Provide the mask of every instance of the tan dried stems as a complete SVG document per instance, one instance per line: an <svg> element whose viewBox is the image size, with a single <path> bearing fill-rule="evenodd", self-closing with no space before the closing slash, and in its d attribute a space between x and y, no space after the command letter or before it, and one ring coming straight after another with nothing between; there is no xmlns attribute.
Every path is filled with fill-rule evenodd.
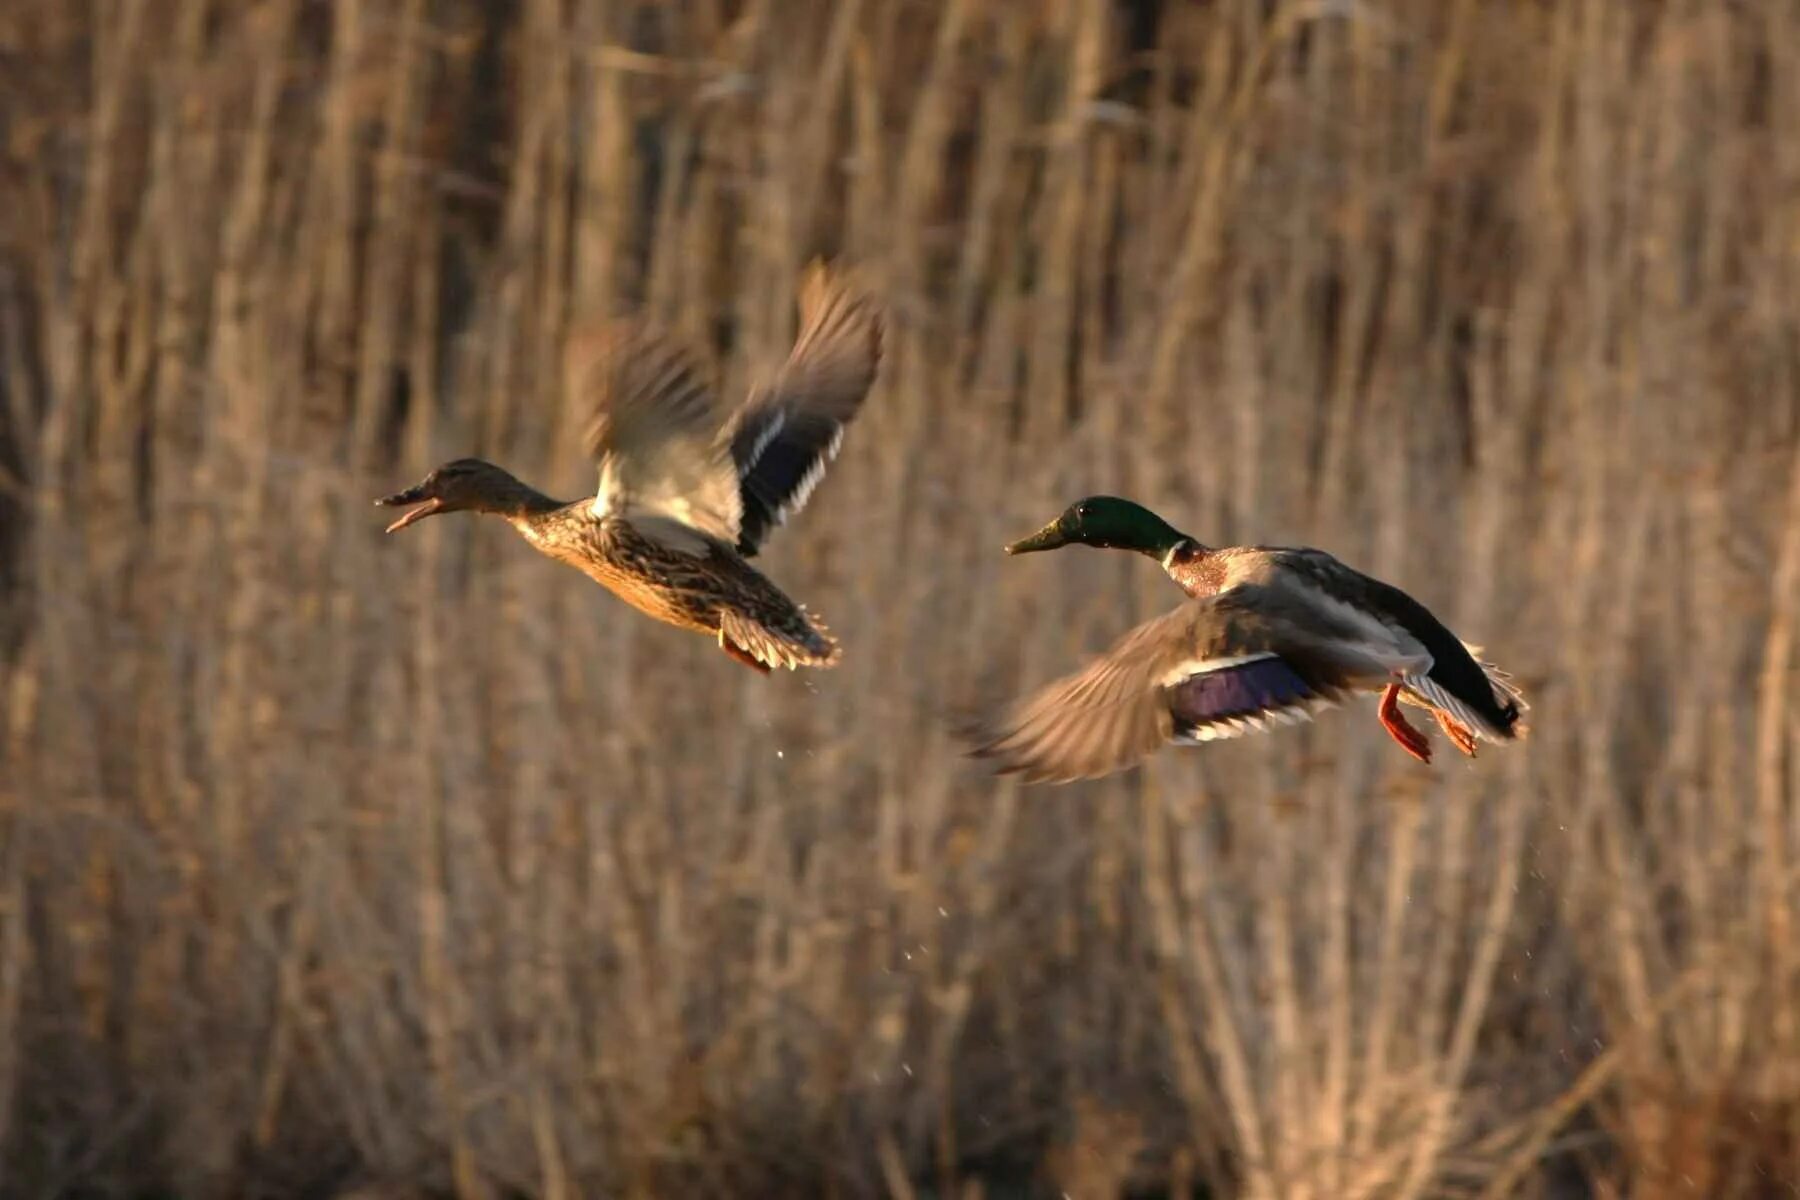
<svg viewBox="0 0 1800 1200"><path fill-rule="evenodd" d="M1265 1197L1539 1195L1573 1177L1628 1195L1748 1196L1800 1173L1795 622L1800 613L1799 14L1782 3L1239 3L1143 5L860 2L668 5L24 0L0 7L0 384L5 672L0 695L0 1192L167 1185L193 1196L395 1181L463 1195L978 1194L1024 1179L1082 1196L1161 1186ZM847 640L840 670L765 680L630 612L489 522L443 519L389 541L367 503L445 458L478 452L565 496L590 485L556 363L572 319L640 307L707 348L732 396L783 354L799 268L822 252L864 271L891 310L883 378L815 505L771 544L768 566ZM1305 731L1161 757L1144 773L1052 792L990 781L960 759L945 717L1054 674L1175 597L1149 563L1080 551L1008 563L1000 544L1087 491L1130 493L1208 540L1317 543L1410 589L1522 678L1535 701L1531 742L1421 771L1358 710Z"/></svg>

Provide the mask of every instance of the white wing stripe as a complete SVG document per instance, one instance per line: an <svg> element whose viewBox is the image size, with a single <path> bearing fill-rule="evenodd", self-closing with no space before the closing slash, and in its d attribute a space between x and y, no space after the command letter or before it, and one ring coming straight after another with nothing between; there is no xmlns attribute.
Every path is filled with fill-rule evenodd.
<svg viewBox="0 0 1800 1200"><path fill-rule="evenodd" d="M1165 673L1158 681L1158 686L1167 687L1198 675L1226 670L1253 662L1276 658L1279 656L1272 652L1258 652L1244 655L1225 656L1209 659L1190 659L1178 664Z"/></svg>
<svg viewBox="0 0 1800 1200"><path fill-rule="evenodd" d="M739 468L739 478L749 475L760 461L769 446L787 424L787 414L785 410L778 409L773 411L766 425L748 451L745 461Z"/></svg>
<svg viewBox="0 0 1800 1200"><path fill-rule="evenodd" d="M1294 704L1219 720L1195 727L1175 736L1172 740L1179 744L1193 744L1233 738L1252 732L1267 732L1283 725L1296 725L1312 720L1315 712L1335 705L1335 700L1323 697L1313 697Z"/></svg>
<svg viewBox="0 0 1800 1200"><path fill-rule="evenodd" d="M830 463L835 460L844 438L844 427L840 425L836 429L831 440L802 477L787 500L779 506L774 515L774 522L779 525L805 505L811 494L822 479Z"/></svg>

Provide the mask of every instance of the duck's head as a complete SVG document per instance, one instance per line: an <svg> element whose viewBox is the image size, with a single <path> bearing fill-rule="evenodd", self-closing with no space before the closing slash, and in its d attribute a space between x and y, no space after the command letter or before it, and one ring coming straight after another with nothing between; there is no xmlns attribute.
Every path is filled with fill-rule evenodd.
<svg viewBox="0 0 1800 1200"><path fill-rule="evenodd" d="M481 459L463 458L439 466L413 487L374 501L379 506L415 505L387 527L386 532L392 533L426 517L457 511L495 512L508 510L509 501L522 487L507 471Z"/></svg>
<svg viewBox="0 0 1800 1200"><path fill-rule="evenodd" d="M1009 555L1054 549L1073 543L1099 548L1128 549L1158 557L1188 538L1149 510L1133 502L1112 496L1090 496L1071 505L1057 518L1032 535L1009 544L1005 549Z"/></svg>

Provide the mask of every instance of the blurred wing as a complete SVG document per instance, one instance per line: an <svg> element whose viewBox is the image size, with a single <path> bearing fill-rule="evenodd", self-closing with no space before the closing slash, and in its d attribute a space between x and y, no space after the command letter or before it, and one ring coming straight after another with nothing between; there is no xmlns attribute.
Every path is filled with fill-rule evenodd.
<svg viewBox="0 0 1800 1200"><path fill-rule="evenodd" d="M1063 781L1101 776L1129 766L1174 736L1173 716L1162 702L1161 677L1194 652L1194 624L1210 600L1189 603L1132 630L1086 667L1044 687L1000 714L982 734L976 755L997 760L999 773L1021 773L1028 782Z"/></svg>
<svg viewBox="0 0 1800 1200"><path fill-rule="evenodd" d="M1101 776L1129 766L1166 743L1214 740L1301 719L1338 697L1339 687L1297 653L1284 657L1285 624L1248 608L1248 597L1235 590L1193 601L1132 631L1083 670L1050 684L1005 712L985 732L975 754L998 760L1000 773L1018 772L1031 782L1060 782Z"/></svg>
<svg viewBox="0 0 1800 1200"><path fill-rule="evenodd" d="M568 366L579 401L589 406L583 446L599 465L596 512L666 517L728 543L737 540L741 509L735 471L716 441L717 417L712 397L692 359L669 339L644 325L620 321L588 331L571 340Z"/></svg>
<svg viewBox="0 0 1800 1200"><path fill-rule="evenodd" d="M882 323L879 311L869 299L852 291L822 265L815 264L802 284L800 299L802 328L788 360L773 385L752 395L734 418L729 431L729 451L740 480L741 525L738 549L745 555L754 554L766 534L802 508L841 445L845 426L855 417L873 383L881 353Z"/></svg>

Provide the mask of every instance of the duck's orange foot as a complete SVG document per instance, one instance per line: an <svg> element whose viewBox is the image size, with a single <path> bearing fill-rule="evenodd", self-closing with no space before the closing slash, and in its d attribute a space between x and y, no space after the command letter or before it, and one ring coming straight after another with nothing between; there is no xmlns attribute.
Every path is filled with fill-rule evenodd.
<svg viewBox="0 0 1800 1200"><path fill-rule="evenodd" d="M1438 723L1444 732L1461 752L1472 758L1476 756L1477 740L1473 732L1464 725L1440 710L1433 710Z"/></svg>
<svg viewBox="0 0 1800 1200"><path fill-rule="evenodd" d="M721 649L732 658L761 674L769 674L771 669L768 665L760 661L747 651L730 640L721 632L718 639Z"/></svg>
<svg viewBox="0 0 1800 1200"><path fill-rule="evenodd" d="M1390 736L1409 754L1427 765L1431 760L1431 746L1425 734L1410 724L1400 712L1398 706L1399 684L1390 684L1384 691L1378 712L1379 719Z"/></svg>

